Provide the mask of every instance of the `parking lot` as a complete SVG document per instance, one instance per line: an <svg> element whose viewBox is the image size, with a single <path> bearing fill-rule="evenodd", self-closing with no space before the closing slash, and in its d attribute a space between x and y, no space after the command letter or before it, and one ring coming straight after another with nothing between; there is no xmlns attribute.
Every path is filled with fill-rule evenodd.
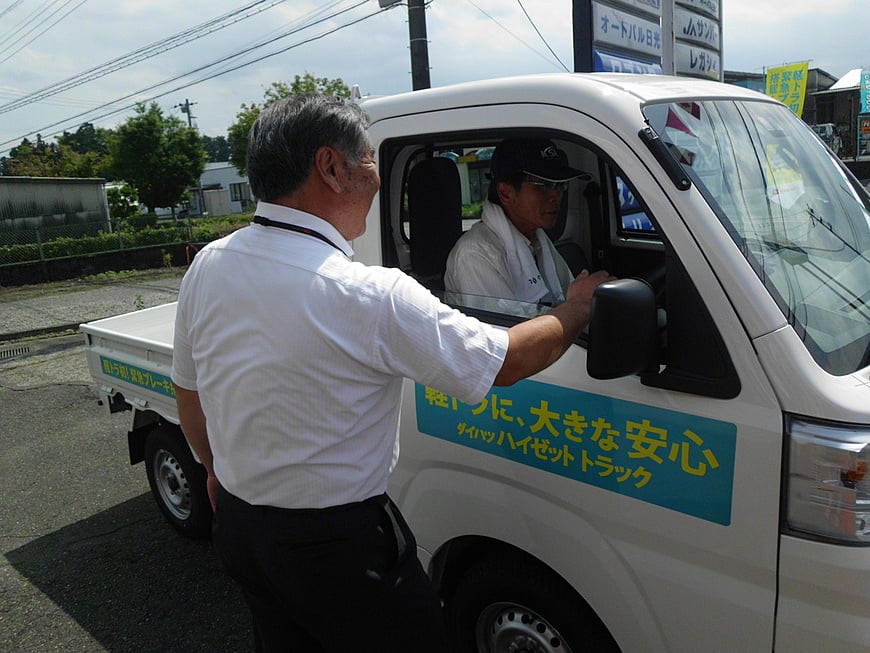
<svg viewBox="0 0 870 653"><path fill-rule="evenodd" d="M129 412L111 416L97 403L98 394L89 377L80 333L3 344L0 360L0 542L0 651L42 653L47 651L104 652L231 652L251 650L249 615L235 586L226 578L209 542L183 539L164 522L153 501L142 465L130 466L127 457L126 431Z"/></svg>

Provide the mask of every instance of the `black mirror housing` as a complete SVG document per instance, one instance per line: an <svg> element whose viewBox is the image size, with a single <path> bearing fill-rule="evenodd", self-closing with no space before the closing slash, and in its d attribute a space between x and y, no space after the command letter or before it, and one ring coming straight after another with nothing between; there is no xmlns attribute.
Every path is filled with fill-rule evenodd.
<svg viewBox="0 0 870 653"><path fill-rule="evenodd" d="M603 380L619 378L636 374L658 372L659 336L658 332L656 300L652 287L646 282L638 279L628 278L607 282L598 286L593 295L591 307L591 318L588 335L587 372L593 378Z"/></svg>

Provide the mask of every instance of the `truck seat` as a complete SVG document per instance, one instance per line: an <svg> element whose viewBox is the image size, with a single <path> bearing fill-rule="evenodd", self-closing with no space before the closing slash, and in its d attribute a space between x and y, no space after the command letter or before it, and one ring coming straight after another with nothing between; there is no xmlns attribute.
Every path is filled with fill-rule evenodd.
<svg viewBox="0 0 870 653"><path fill-rule="evenodd" d="M447 258L453 246L462 233L462 208L460 178L456 164L449 158L437 157L418 161L409 173L407 190L408 198L408 214L410 229L410 258L413 275L431 290L444 290L443 277Z"/></svg>

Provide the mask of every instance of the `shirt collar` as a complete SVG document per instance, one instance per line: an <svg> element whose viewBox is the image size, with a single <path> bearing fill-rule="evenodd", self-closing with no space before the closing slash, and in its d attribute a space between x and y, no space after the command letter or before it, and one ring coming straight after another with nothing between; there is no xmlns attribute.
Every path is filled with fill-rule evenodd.
<svg viewBox="0 0 870 653"><path fill-rule="evenodd" d="M275 221L304 227L318 232L336 245L348 258L352 258L354 253L351 246L331 223L310 213L284 206L262 201L258 201L255 214Z"/></svg>

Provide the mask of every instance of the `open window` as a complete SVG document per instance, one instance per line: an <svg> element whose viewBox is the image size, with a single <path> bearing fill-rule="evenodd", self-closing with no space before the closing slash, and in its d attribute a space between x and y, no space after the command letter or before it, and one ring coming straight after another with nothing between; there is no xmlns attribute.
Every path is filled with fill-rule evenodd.
<svg viewBox="0 0 870 653"><path fill-rule="evenodd" d="M490 183L489 168L494 147L507 137L542 137L553 141L571 166L588 174L567 184L556 220L545 232L574 275L585 269L605 269L618 278L642 278L655 289L658 325L657 360L661 373L644 373L643 383L712 396L733 396L739 389L728 354L692 280L669 245L642 193L606 153L575 135L537 129L446 133L433 136L400 138L384 142L379 153L382 182L382 240L385 264L402 268L450 305L488 322L507 326L551 310L551 305L522 302L513 297L456 293L443 281L450 251L480 220ZM588 345L584 334L578 344Z"/></svg>
<svg viewBox="0 0 870 653"><path fill-rule="evenodd" d="M386 263L402 268L446 301L466 311L496 322L527 318L549 310L550 306L528 304L513 297L452 293L444 284L444 274L450 250L458 239L479 222L490 184L490 160L496 145L505 138L521 136L550 138L571 164L588 175L571 182L563 196L556 222L545 232L574 275L585 269L600 269L607 261L609 232L603 215L602 188L604 173L600 156L590 147L563 134L531 130L484 133L453 133L425 139L399 139L385 143L379 155L384 186L400 185L400 191L382 192L383 201L394 204L384 214L384 246Z"/></svg>

